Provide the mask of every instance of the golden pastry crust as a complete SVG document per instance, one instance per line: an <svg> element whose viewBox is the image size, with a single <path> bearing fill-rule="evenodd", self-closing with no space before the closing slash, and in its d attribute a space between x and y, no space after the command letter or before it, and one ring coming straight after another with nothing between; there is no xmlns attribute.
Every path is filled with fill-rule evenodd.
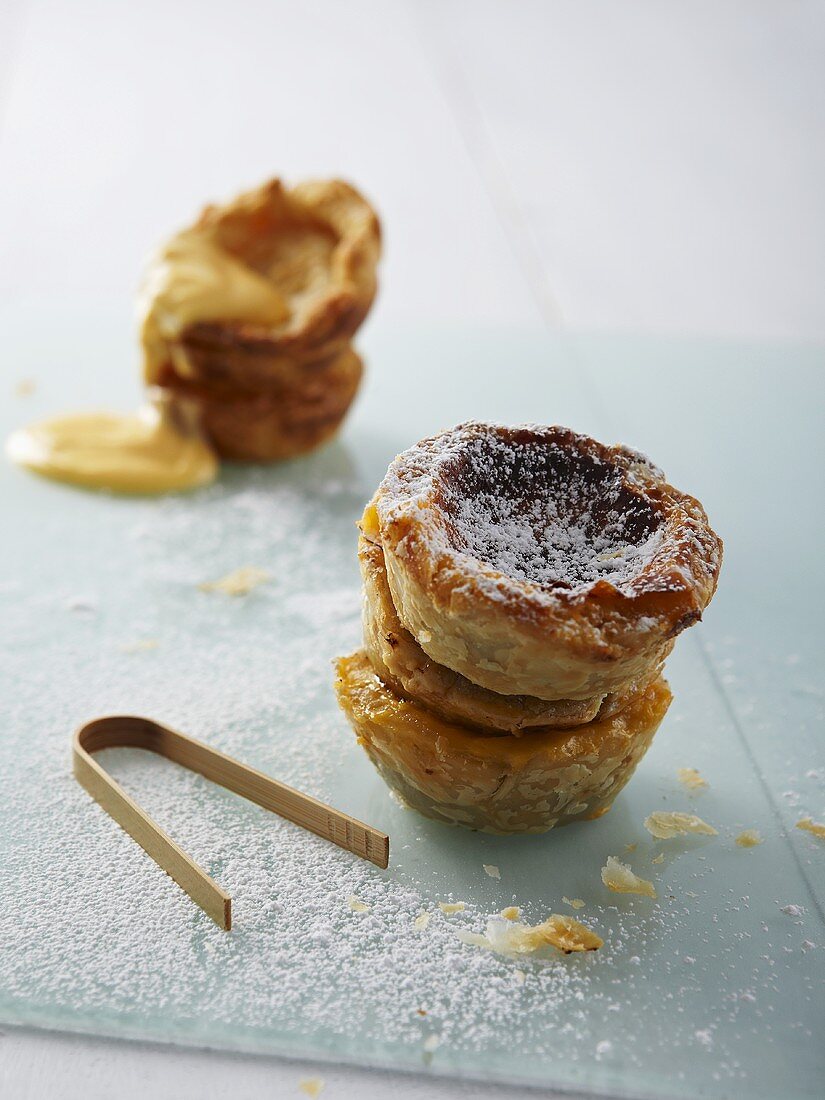
<svg viewBox="0 0 825 1100"><path fill-rule="evenodd" d="M503 695L478 686L464 676L432 661L400 622L388 587L382 547L361 535L358 552L364 589L363 623L365 649L376 672L396 694L413 700L444 718L473 727L518 735L534 727L563 729L583 725L598 717L606 718L622 709L643 684L626 685L624 692L596 696L588 700L563 700L549 701L524 695ZM656 667L648 681L658 678L661 669Z"/></svg>
<svg viewBox="0 0 825 1100"><path fill-rule="evenodd" d="M168 240L149 264L140 296L145 381L193 398L203 409L204 425L221 456L261 461L290 457L315 447L335 431L355 394L362 367L349 343L370 309L377 287L376 268L380 253L380 228L374 209L353 187L339 180L308 182L289 188L275 179L225 205L207 207L196 223ZM324 379L332 387L326 397L318 392Z"/></svg>
<svg viewBox="0 0 825 1100"><path fill-rule="evenodd" d="M331 359L282 372L280 383L270 385L257 391L235 390L228 387L210 387L187 382L169 372L164 375L167 391L197 410L202 431L222 457L241 461L262 462L291 458L315 449L334 435L357 392L363 371L362 359L350 348Z"/></svg>
<svg viewBox="0 0 825 1100"><path fill-rule="evenodd" d="M207 206L193 229L206 235L216 246L272 282L288 305L288 314L280 324L264 325L247 321L199 321L186 326L175 346L176 374L207 383L230 380L245 389L279 378L286 362L318 361L344 349L370 310L377 288L376 270L381 248L380 228L376 213L364 197L344 181L310 181L288 188L277 178L223 206Z"/></svg>
<svg viewBox="0 0 825 1100"><path fill-rule="evenodd" d="M390 593L400 621L430 658L492 692L535 696L540 699L589 699L650 678L670 650L675 637L699 618L715 592L723 549L698 501L672 487L646 457L621 446L608 447L562 427L509 427L471 422L419 443L395 459L364 516L363 531L383 548Z"/></svg>
<svg viewBox="0 0 825 1100"><path fill-rule="evenodd" d="M432 712L394 694L376 674L365 652L338 660L336 689L339 703L381 776L408 804L431 819L493 833L537 833L574 821L599 817L608 810L644 755L669 705L672 695L661 677L633 696L621 713L571 730L533 730L520 737L480 733L436 717Z"/></svg>

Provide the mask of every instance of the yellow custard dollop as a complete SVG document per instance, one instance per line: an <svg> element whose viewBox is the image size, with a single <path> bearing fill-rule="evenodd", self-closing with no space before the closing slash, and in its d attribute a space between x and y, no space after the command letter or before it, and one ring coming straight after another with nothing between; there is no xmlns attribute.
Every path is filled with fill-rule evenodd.
<svg viewBox="0 0 825 1100"><path fill-rule="evenodd" d="M175 235L166 242L151 260L138 296L138 310L144 354L144 375L148 384L157 381L159 370L168 358L168 341L174 340L188 326L197 322L218 321L243 321L270 326L280 325L291 316L289 307L272 282L221 248L202 231L188 230Z"/></svg>
<svg viewBox="0 0 825 1100"><path fill-rule="evenodd" d="M14 432L7 442L7 452L12 461L45 477L82 486L128 494L155 495L202 486L214 480L218 470L217 457L183 408L158 400L146 404L135 413L126 415L104 411L70 414L40 422Z"/></svg>

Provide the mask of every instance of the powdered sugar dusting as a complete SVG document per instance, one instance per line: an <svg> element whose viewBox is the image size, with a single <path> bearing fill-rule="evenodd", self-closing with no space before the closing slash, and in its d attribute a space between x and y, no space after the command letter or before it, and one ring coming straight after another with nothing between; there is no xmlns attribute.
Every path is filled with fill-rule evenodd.
<svg viewBox="0 0 825 1100"><path fill-rule="evenodd" d="M493 435L469 441L444 494L444 506L454 523L458 547L510 577L551 588L575 588L605 579L618 586L637 575L661 545L660 519L640 497L633 494L619 472L600 460L573 454L555 444L515 444Z"/></svg>
<svg viewBox="0 0 825 1100"><path fill-rule="evenodd" d="M694 852L649 870L641 823L649 803L631 818L626 794L608 818L543 838L496 838L443 828L393 804L333 702L330 659L359 645L360 597L354 522L379 477L357 478L343 449L273 471L224 471L222 483L187 498L123 502L35 483L0 593L0 658L7 677L0 755L0 852L6 921L0 949L0 1018L200 1044L319 1054L411 1067L462 1068L499 1077L546 1080L549 1065L569 1087L644 1070L667 1058L667 1074L684 1082L714 1072L733 1093L747 1077L753 1028L769 1058L796 1036L807 1042L823 956L815 914L788 917L780 907L804 899L788 878L777 901L751 909L741 901L753 861L740 856L724 878ZM121 749L100 759L157 821L233 896L233 932L221 932L90 799L69 773L69 733L79 721L114 711L142 713L169 723L391 833L393 851L385 872L151 754ZM462 944L456 932L482 934L491 915L518 904L528 925L562 909L564 896L586 900L587 922L606 943L597 953L515 961ZM605 856L636 839L635 866L656 880L658 900L608 893L598 879ZM223 576L246 561L268 571L269 581L239 600L199 591L203 578ZM708 810L720 828L731 829L724 803ZM155 648L124 652L124 643L157 641ZM674 759L664 756L659 775L672 778ZM712 1047L696 1040L696 1030L711 1029ZM725 779L710 772L710 799ZM793 1008L779 998L788 987L795 989ZM60 547L61 569L45 570ZM79 599L94 610L66 609Z"/></svg>

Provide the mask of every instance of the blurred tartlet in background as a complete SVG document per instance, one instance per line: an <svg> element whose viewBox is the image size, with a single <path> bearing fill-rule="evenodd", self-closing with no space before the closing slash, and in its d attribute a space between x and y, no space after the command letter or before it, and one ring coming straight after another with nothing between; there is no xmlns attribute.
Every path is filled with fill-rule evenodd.
<svg viewBox="0 0 825 1100"><path fill-rule="evenodd" d="M139 295L144 380L193 407L207 438L223 458L269 462L310 451L333 436L357 392L363 367L350 342L368 313L377 291L376 271L381 245L379 221L370 203L351 186L338 180L301 183L291 188L275 179L223 205L207 207L194 225L172 236L150 260Z"/></svg>

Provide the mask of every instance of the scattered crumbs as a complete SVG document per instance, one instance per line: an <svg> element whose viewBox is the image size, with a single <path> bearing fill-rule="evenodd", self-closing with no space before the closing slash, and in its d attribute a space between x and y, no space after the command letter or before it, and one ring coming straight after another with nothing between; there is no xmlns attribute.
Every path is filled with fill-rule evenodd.
<svg viewBox="0 0 825 1100"><path fill-rule="evenodd" d="M533 953L547 946L551 946L566 954L596 950L603 946L603 940L588 927L571 917L559 914L552 914L544 922L533 926L496 917L488 919L485 934L457 931L458 938L466 944L484 948L502 955L520 955Z"/></svg>
<svg viewBox="0 0 825 1100"><path fill-rule="evenodd" d="M597 1060L612 1052L613 1047L613 1043L609 1040L601 1040L596 1045L595 1052Z"/></svg>
<svg viewBox="0 0 825 1100"><path fill-rule="evenodd" d="M488 865L484 864L483 868L485 872L488 876L497 880L500 880L501 877L499 867L495 865Z"/></svg>
<svg viewBox="0 0 825 1100"><path fill-rule="evenodd" d="M585 904L584 900L579 898L569 898L563 895L562 901L571 907L576 910L583 908Z"/></svg>
<svg viewBox="0 0 825 1100"><path fill-rule="evenodd" d="M352 1049L375 1049L377 1044L419 1052L431 1031L443 1035L434 1059L456 1049L456 1060L483 1056L510 1038L514 1059L531 1049L545 1059L569 1059L572 1071L591 1062L597 1041L613 1036L602 1024L604 996L624 1012L645 994L650 945L677 946L685 906L658 906L597 891L579 914L606 942L600 950L566 956L549 945L539 953L507 956L463 945L455 933L461 928L484 933L486 920L510 902L522 902L522 920L529 924L566 909L548 895L546 909L504 890L504 870L511 871L501 842L477 838L506 863L487 906L481 909L447 876L417 875L422 845L414 840L430 831L406 821L395 855L406 862L404 875L394 874L216 791L204 780L149 753L112 753L112 772L140 805L184 841L185 849L237 889L239 921L228 937L80 792L65 762L66 713L126 713L139 695L142 709L328 802L340 797L340 778L354 750L329 689L329 657L360 645L359 598L353 581L342 588L341 545L350 545L353 516L363 503L360 479L319 509L313 482L324 464L302 467L300 485L291 486L271 469L247 468L197 494L115 508L94 577L85 568L5 604L0 657L30 685L15 699L3 735L8 761L13 745L31 748L31 730L37 727L36 784L18 781L17 770L0 775L3 804L29 825L4 854L5 887L11 882L13 907L27 919L5 922L2 996L75 1007L76 1012L198 1018L204 1036L220 1037L230 1019L234 1030L256 1035L298 1028L310 1043L318 1033ZM692 1031L713 1017L690 1020L691 992L678 987L621 1055L651 1060L664 1043L697 1051ZM238 600L200 593L196 586L246 562L271 568L272 579L266 587ZM66 671L49 691L30 673L32 646L42 639L45 668L60 667ZM158 588L170 606L159 620L153 607L120 603L125 589L136 594ZM797 964L822 958L822 947L803 956L800 939L814 930L780 922ZM95 597L99 615L87 619L63 610L63 600L77 593ZM118 644L145 636L161 639L158 652L124 658ZM753 981L762 1001L772 1004L768 973L730 975L739 989ZM318 1062L294 1067L287 1090L307 1100L298 1077L327 1076ZM233 974L218 999L202 998L218 973ZM167 949L158 954L152 913L162 915ZM425 907L435 912L425 933L413 931L414 917ZM105 952L89 952L79 926L107 943ZM436 901L467 903L454 917L441 914ZM666 973L669 953L654 954L665 970L650 975L651 985ZM372 908L354 913L346 902L354 895ZM261 974L288 975L274 990ZM700 976L710 984L724 973L724 965ZM312 615L297 615L298 599L312 604ZM191 661L191 638L199 638L198 661ZM464 832L446 841L463 851ZM78 635L95 626L94 646ZM93 827L95 845L77 843ZM61 618L59 635L50 629L56 613ZM333 1079L317 1100L333 1095ZM71 889L82 871L84 890Z"/></svg>
<svg viewBox="0 0 825 1100"><path fill-rule="evenodd" d="M801 947L802 951L805 952L815 949L816 946L814 942L806 939L802 942Z"/></svg>
<svg viewBox="0 0 825 1100"><path fill-rule="evenodd" d="M735 842L738 847L749 848L757 846L762 843L762 838L759 832L754 829L743 830L735 839Z"/></svg>
<svg viewBox="0 0 825 1100"><path fill-rule="evenodd" d="M30 379L22 379L14 386L14 395L17 397L24 397L29 396L36 391L36 384L34 380Z"/></svg>
<svg viewBox="0 0 825 1100"><path fill-rule="evenodd" d="M233 596L244 596L270 579L270 574L264 570L254 566L243 566L215 581L200 583L199 588L204 592L221 592L226 595Z"/></svg>
<svg viewBox="0 0 825 1100"><path fill-rule="evenodd" d="M325 1087L325 1083L324 1078L316 1077L304 1078L299 1081L298 1086L299 1090L309 1097L316 1098L320 1096Z"/></svg>
<svg viewBox="0 0 825 1100"><path fill-rule="evenodd" d="M799 820L796 824L796 828L806 831L821 839L825 839L825 824L814 822L810 817L806 817Z"/></svg>
<svg viewBox="0 0 825 1100"><path fill-rule="evenodd" d="M464 902L447 903L439 902L438 904L442 913L449 915L464 911L466 907Z"/></svg>
<svg viewBox="0 0 825 1100"><path fill-rule="evenodd" d="M159 642L155 639L143 639L123 644L119 647L122 653L133 654L154 650L158 648Z"/></svg>
<svg viewBox="0 0 825 1100"><path fill-rule="evenodd" d="M519 921L521 913L520 907L514 905L512 906L508 906L501 910L500 916L504 919L511 921Z"/></svg>
<svg viewBox="0 0 825 1100"><path fill-rule="evenodd" d="M623 847L625 851L631 853L635 851L637 847L637 843L633 843L627 844Z"/></svg>
<svg viewBox="0 0 825 1100"><path fill-rule="evenodd" d="M692 891L685 891L685 895L690 898L695 900L698 896L698 894Z"/></svg>
<svg viewBox="0 0 825 1100"><path fill-rule="evenodd" d="M650 834L658 839L668 839L676 836L690 834L709 835L718 835L718 831L696 815L678 812L667 812L659 811L651 814L644 820L644 826Z"/></svg>
<svg viewBox="0 0 825 1100"><path fill-rule="evenodd" d="M804 907L794 904L789 904L781 908L781 911L787 915L795 917L798 917L803 915L805 911Z"/></svg>
<svg viewBox="0 0 825 1100"><path fill-rule="evenodd" d="M66 610L77 613L94 614L97 610L97 601L91 596L80 596L71 597L66 600L64 606Z"/></svg>
<svg viewBox="0 0 825 1100"><path fill-rule="evenodd" d="M694 1034L698 1042L704 1046L710 1047L713 1043L713 1037L710 1028L704 1029L697 1029Z"/></svg>
<svg viewBox="0 0 825 1100"><path fill-rule="evenodd" d="M652 864L658 865L664 863L664 853L662 852L651 860Z"/></svg>
<svg viewBox="0 0 825 1100"><path fill-rule="evenodd" d="M708 783L695 768L686 767L678 769L677 774L679 782L687 789L693 791L698 791L708 787Z"/></svg>
<svg viewBox="0 0 825 1100"><path fill-rule="evenodd" d="M426 928L430 921L431 915L428 911L423 911L416 916L413 923L414 927L417 931L422 931Z"/></svg>
<svg viewBox="0 0 825 1100"><path fill-rule="evenodd" d="M351 895L348 899L349 908L356 913L364 913L370 911L371 907L360 899L355 895Z"/></svg>
<svg viewBox="0 0 825 1100"><path fill-rule="evenodd" d="M143 709L292 784L333 802L352 748L327 685L329 657L359 645L358 596L352 583L341 589L341 544L350 545L352 520L365 492L360 480L319 509L313 481L320 467L313 463L298 488L262 469L245 469L240 493L234 477L191 496L128 505L135 526L125 531L122 508L100 536L110 539L93 578L84 570L5 605L0 655L30 688L10 703L3 739L9 754L31 744L31 728L39 730L36 765L42 783L21 782L11 768L3 776L3 804L28 826L4 854L4 883L26 920L5 922L3 997L73 1007L80 1013L199 1016L205 1036L219 1037L227 1022L249 1034L291 1029L370 1049L383 1042L419 1052L431 1031L468 1061L512 1038L514 1059L525 1051L587 1069L598 1042L610 1036L602 1019L616 1022L656 988L665 990L662 1005L621 1049L621 1058L652 1063L663 1046L673 1050L674 1076L700 1053L693 1029L712 1026L719 1071L735 1086L724 993L753 988L759 1005L740 1005L770 1042L769 1013L789 967L821 960L825 945L805 946L815 933L810 915L778 921L781 893L763 934L755 911L754 945L778 959L752 958L712 920L717 904L728 934L739 927L718 874L699 885L706 930L694 950L681 940L692 902L657 906L596 892L586 906L598 913L605 946L585 955L565 956L549 946L539 954L504 955L465 946L455 934L463 926L483 933L487 918L502 907L501 896L479 911L467 896L465 911L444 918L415 877L394 877L307 833L272 815L239 814L237 800L218 796L201 778L142 752L113 754L113 774L149 813L186 839L185 847L236 886L244 910L233 935L223 933L98 810L81 797L65 760L66 713L123 713L139 694ZM271 566L270 585L243 601L198 593L197 583L245 562ZM131 624L120 614L124 572L137 593L152 585L168 590L169 612L160 625L150 616ZM41 639L44 669L60 665L66 672L48 691L30 673L32 646ZM164 657L123 658L120 642L158 636ZM98 615L87 619L63 610L63 600L76 593L92 594ZM136 931L136 909L162 915L167 949L158 955L151 917ZM217 972L233 974L218 1000L202 998ZM684 983L678 972L689 949L705 964ZM699 983L704 983L712 1016L691 1016ZM413 920L425 905L436 913L425 933L413 933ZM800 984L790 1025L802 1021L809 992ZM106 941L106 952L89 953L79 927ZM411 859L420 849L414 820L402 835ZM774 936L796 949L792 957L770 948ZM352 912L349 897L369 899L369 912ZM274 991L260 973L290 975ZM308 1078L321 1071L317 1062L292 1070ZM91 826L97 830L94 846L77 844ZM313 609L297 623L297 597ZM186 649L203 632L196 663ZM533 924L542 914L524 906L522 919ZM94 646L76 635L94 625ZM796 812L817 814L814 800ZM81 870L85 889L70 889ZM307 736L294 740L297 719ZM824 842L804 839L800 849Z"/></svg>
<svg viewBox="0 0 825 1100"><path fill-rule="evenodd" d="M430 1034L425 1040L423 1044L423 1048L425 1052L430 1053L434 1052L439 1046L441 1042L441 1037L436 1034Z"/></svg>
<svg viewBox="0 0 825 1100"><path fill-rule="evenodd" d="M652 882L643 879L634 874L630 867L612 856L609 856L605 865L600 872L603 883L615 892L639 894L653 898L657 897L656 891Z"/></svg>

